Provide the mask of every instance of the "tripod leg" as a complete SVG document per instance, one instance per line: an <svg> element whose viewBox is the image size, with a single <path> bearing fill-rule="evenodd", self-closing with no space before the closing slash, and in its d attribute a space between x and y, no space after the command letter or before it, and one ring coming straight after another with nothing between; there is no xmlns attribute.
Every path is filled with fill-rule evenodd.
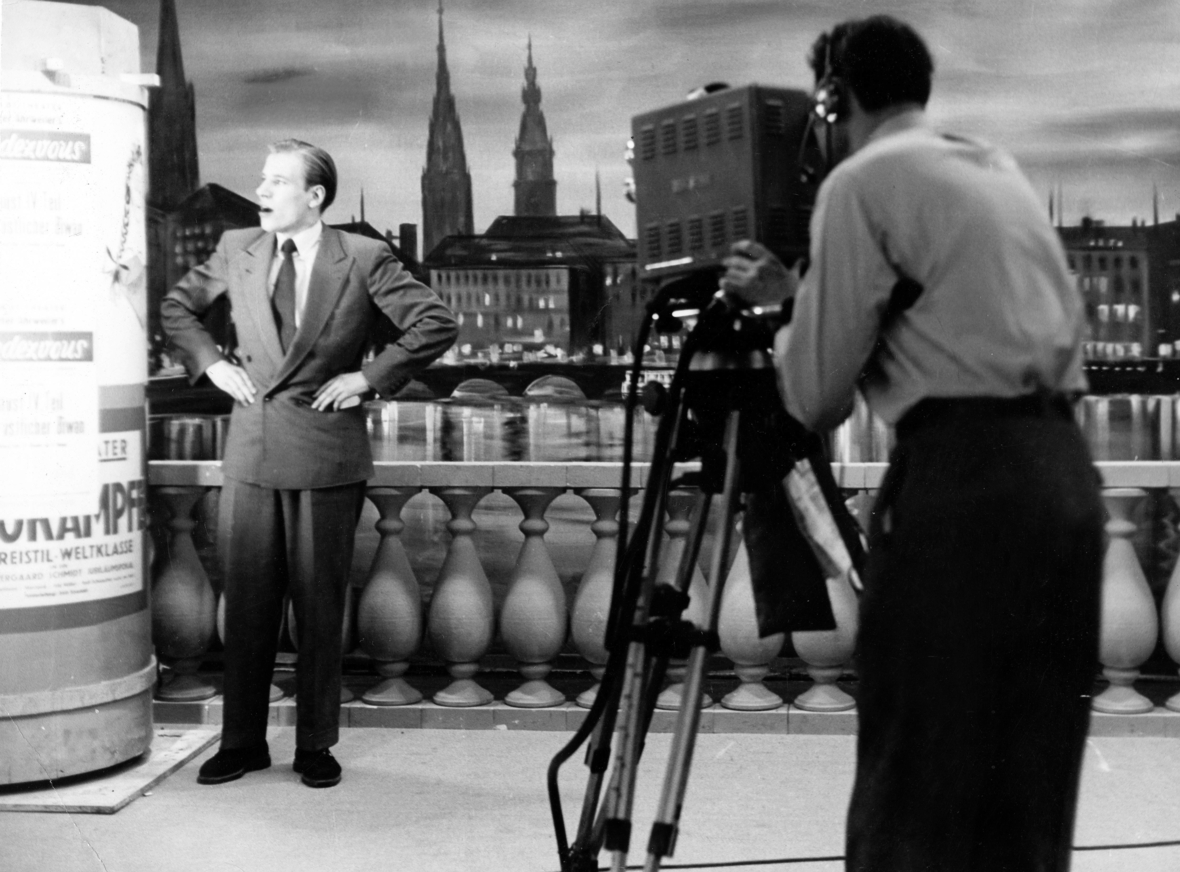
<svg viewBox="0 0 1180 872"><path fill-rule="evenodd" d="M636 567L630 558L620 561L606 634L610 656L600 692L602 699L590 716L601 718L593 732L586 758L590 773L583 801L579 828L573 844L566 847L559 832L559 853L570 856L570 863L563 862L563 872L569 872L571 865L591 863L601 847L607 818L619 820L612 808L619 805L617 782L619 766L615 765L608 797L600 808L599 799L611 756L611 742L621 701L632 695L629 678L634 672L635 642L633 628L647 624L653 575L647 570L654 565L660 538L652 535L656 524L663 515L676 452L667 448L653 465L639 521L630 539L628 551L632 554L642 553L643 563ZM686 407L678 401L661 423L659 443L669 447L677 445L685 419ZM612 842L624 842L621 824L613 824ZM619 627L625 617L629 620L626 629Z"/></svg>
<svg viewBox="0 0 1180 872"><path fill-rule="evenodd" d="M629 653L625 679L627 691L622 701L622 715L616 760L608 793L603 846L611 853L611 872L624 872L630 843L631 820L636 777L641 748L642 701L645 696L645 680L648 665L646 648L641 642L634 642Z"/></svg>
<svg viewBox="0 0 1180 872"><path fill-rule="evenodd" d="M659 869L662 858L673 854L700 717L700 702L703 692L705 670L711 647L710 641L716 637L724 579L732 546L734 510L739 472L737 451L740 413L735 410L730 412L726 422L724 445L726 462L722 497L724 510L719 543L712 556L703 640L693 646L689 659L684 697L680 709L659 807L649 840L646 872L655 872Z"/></svg>
<svg viewBox="0 0 1180 872"><path fill-rule="evenodd" d="M653 652L648 643L640 638L632 641L634 657L629 659L622 705L623 710L618 749L605 811L605 820L601 822L607 848L612 854L612 869L621 871L625 866L630 837L632 812L636 775L659 690L666 673L670 652L666 642L663 649ZM682 594L686 593L700 551L713 494L702 489L680 563L673 576L675 584L670 586ZM634 626L640 631L650 626L651 598L659 586L650 585ZM648 578L654 578L658 573L653 562ZM659 546L653 542L653 560ZM675 615L659 615L667 620Z"/></svg>

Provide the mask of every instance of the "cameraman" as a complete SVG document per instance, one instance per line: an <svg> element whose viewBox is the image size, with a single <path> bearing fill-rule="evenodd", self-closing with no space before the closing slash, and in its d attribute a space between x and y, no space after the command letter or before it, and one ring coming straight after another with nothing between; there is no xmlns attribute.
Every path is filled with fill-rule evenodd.
<svg viewBox="0 0 1180 872"><path fill-rule="evenodd" d="M848 416L858 388L879 417L896 426L897 443L873 513L858 646L859 717L857 773L847 822L847 868L856 872L1061 871L1069 867L1077 790L1096 663L1104 515L1096 474L1070 404L1085 387L1080 349L1085 317L1056 233L1010 155L984 143L934 132L924 119L933 68L929 50L912 28L886 15L845 22L816 41L812 56L819 98L827 96L825 140L851 152L823 181L812 220L810 268L800 281L764 248L750 241L735 245L721 287L752 304L794 298L793 319L775 337L776 366L786 409L809 428L830 429Z"/></svg>

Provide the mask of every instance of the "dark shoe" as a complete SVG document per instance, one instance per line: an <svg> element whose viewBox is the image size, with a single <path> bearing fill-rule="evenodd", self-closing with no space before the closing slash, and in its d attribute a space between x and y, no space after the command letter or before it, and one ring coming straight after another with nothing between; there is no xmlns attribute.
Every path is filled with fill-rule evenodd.
<svg viewBox="0 0 1180 872"><path fill-rule="evenodd" d="M201 784L219 784L238 779L248 772L268 768L271 764L267 745L264 741L262 744L247 748L237 749L221 749L200 767L197 781Z"/></svg>
<svg viewBox="0 0 1180 872"><path fill-rule="evenodd" d="M322 788L334 786L341 781L341 768L328 749L310 750L296 749L293 765L294 772L302 774L302 782L309 787Z"/></svg>

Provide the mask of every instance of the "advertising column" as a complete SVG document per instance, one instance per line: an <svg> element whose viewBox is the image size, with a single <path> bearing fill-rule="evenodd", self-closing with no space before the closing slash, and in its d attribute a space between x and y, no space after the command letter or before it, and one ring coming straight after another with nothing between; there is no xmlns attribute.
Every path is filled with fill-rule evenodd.
<svg viewBox="0 0 1180 872"><path fill-rule="evenodd" d="M138 37L135 27L99 8L33 2L3 5L3 83L0 92L0 441L0 784L55 778L106 767L143 753L151 739L151 690L155 676L146 581L145 386L147 376L145 252L145 110L143 90L118 75L138 73Z"/></svg>

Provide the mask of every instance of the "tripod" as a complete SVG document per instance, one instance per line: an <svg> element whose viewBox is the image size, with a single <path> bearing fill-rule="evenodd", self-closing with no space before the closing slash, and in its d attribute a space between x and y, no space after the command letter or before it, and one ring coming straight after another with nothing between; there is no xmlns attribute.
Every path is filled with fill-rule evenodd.
<svg viewBox="0 0 1180 872"><path fill-rule="evenodd" d="M668 393L655 396L647 408L661 416L642 507L634 531L621 550L606 635L608 660L596 699L585 722L549 767L549 788L563 872L591 872L602 847L611 852L611 869L620 872L626 867L637 770L659 691L671 659L687 659L685 683L657 813L648 843L646 869L652 872L674 851L699 722L707 659L719 648L718 621L737 514L756 505L751 494L782 494L778 485L793 461L785 443L798 436L785 429L769 348L773 327L716 301L701 313L701 320L686 341ZM698 495L681 560L672 584L658 583L660 538L656 532L671 490L696 484ZM567 843L557 786L557 770L581 743L592 737L585 760L590 771L577 835L573 844ZM708 591L702 627L682 619L689 585L701 553L711 507L719 498L719 521L707 579ZM778 596L795 615L795 629L829 629L835 626L821 573L815 573L815 583L796 593ZM674 477L676 464L699 459L699 470ZM610 745L617 728L617 745L613 752Z"/></svg>

